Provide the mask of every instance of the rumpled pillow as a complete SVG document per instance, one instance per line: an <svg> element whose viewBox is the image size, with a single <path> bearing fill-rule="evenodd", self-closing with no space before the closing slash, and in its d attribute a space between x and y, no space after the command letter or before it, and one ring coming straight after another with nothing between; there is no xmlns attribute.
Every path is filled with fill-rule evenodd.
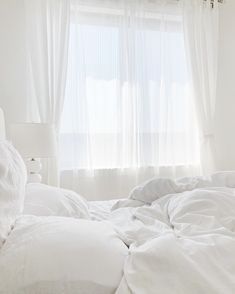
<svg viewBox="0 0 235 294"><path fill-rule="evenodd" d="M26 216L24 215L17 219L15 228L9 237L6 244L1 251L0 262L0 294L57 294L61 293L74 294L103 294L114 293L123 275L123 268L125 260L128 255L128 248L122 241L110 223L87 220L79 220L74 218L50 216L46 217Z"/></svg>
<svg viewBox="0 0 235 294"><path fill-rule="evenodd" d="M39 183L31 183L26 185L26 192L24 208L23 214L42 216L58 216L79 218L88 219L90 218L88 208L87 201L82 197L76 193L72 191L43 184Z"/></svg>
<svg viewBox="0 0 235 294"><path fill-rule="evenodd" d="M25 165L23 160L15 148L8 141L2 140L0 143L0 247L1 247L10 231L14 223L17 216L21 213L23 209L25 192L25 187L27 180L27 173Z"/></svg>
<svg viewBox="0 0 235 294"><path fill-rule="evenodd" d="M141 185L134 188L130 193L129 198L133 200L137 200L147 204L151 204L154 201L166 195L184 192L185 191L190 191L198 188L211 187L226 187L235 188L235 171L225 171L221 172L217 172L209 176L202 176L188 177L180 178L176 180L165 178L154 178L149 180Z"/></svg>

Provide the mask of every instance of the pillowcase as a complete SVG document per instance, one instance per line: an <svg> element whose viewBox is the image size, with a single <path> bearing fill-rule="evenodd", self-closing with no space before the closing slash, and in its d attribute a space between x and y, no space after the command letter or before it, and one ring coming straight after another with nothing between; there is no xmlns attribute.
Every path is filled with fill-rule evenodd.
<svg viewBox="0 0 235 294"><path fill-rule="evenodd" d="M31 183L26 185L26 192L24 209L23 213L32 215L41 216L59 216L79 218L90 219L87 203L85 199L76 193L72 191L51 186L39 183Z"/></svg>
<svg viewBox="0 0 235 294"><path fill-rule="evenodd" d="M10 231L13 224L17 216L21 213L23 209L25 192L25 187L27 180L27 173L25 165L23 160L19 154L13 146L9 142L5 141L0 141L0 248Z"/></svg>

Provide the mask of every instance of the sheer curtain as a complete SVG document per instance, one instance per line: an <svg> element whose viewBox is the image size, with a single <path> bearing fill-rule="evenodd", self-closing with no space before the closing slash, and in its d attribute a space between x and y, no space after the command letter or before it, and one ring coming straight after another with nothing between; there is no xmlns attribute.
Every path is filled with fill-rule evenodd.
<svg viewBox="0 0 235 294"><path fill-rule="evenodd" d="M200 173L200 158L197 125L193 103L193 94L188 71L184 38L182 1L132 1L101 1L95 0L86 1L72 1L71 8L70 33L68 57L68 70L60 136L60 164L62 185L76 190L91 199L126 196L132 187L141 181L154 176L164 176L175 177Z"/></svg>
<svg viewBox="0 0 235 294"><path fill-rule="evenodd" d="M29 113L29 120L37 121L47 123L51 123L55 125L57 131L59 132L61 113L63 108L67 71L68 43L70 20L70 0L25 0L27 32L27 40L29 56L29 101L33 101L31 109L34 110ZM59 181L58 159L51 159L47 161L48 168L46 174L48 184L58 185Z"/></svg>
<svg viewBox="0 0 235 294"><path fill-rule="evenodd" d="M202 168L204 173L212 173L215 169L215 164L214 159L216 150L215 149L214 126L214 115L216 100L217 71L218 49L218 25L219 1L214 1L212 10L211 1L186 0L184 2L184 23L185 41L190 71L192 79L194 98L199 125L201 157Z"/></svg>

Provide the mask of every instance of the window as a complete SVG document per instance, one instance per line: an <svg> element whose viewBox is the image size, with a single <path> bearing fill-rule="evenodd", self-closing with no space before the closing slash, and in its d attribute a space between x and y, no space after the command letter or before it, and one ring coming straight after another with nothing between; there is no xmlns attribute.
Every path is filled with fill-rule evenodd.
<svg viewBox="0 0 235 294"><path fill-rule="evenodd" d="M134 168L156 166L172 166L197 165L199 161L196 121L195 121L185 55L184 38L181 26L181 18L177 15L148 14L141 11L122 10L117 13L102 13L80 9L74 15L70 30L70 38L68 72L65 103L61 125L61 169L99 169L122 168Z"/></svg>

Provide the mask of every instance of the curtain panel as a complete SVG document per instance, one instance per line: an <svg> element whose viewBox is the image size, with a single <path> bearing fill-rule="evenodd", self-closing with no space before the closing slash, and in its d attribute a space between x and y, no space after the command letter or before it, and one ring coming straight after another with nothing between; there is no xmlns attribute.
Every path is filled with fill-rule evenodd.
<svg viewBox="0 0 235 294"><path fill-rule="evenodd" d="M34 108L35 115L29 114L31 120L37 120L43 123L49 123L54 124L58 135L59 133L61 113L63 108L67 71L68 47L70 20L70 0L25 0L26 16L27 37L29 68L29 79L30 83L29 94L29 100L33 101L33 107L37 109L37 113ZM46 163L48 167L46 174L48 184L58 185L59 181L58 158L54 159L48 159ZM36 116L38 113L39 119Z"/></svg>
<svg viewBox="0 0 235 294"><path fill-rule="evenodd" d="M218 25L219 1L213 1L213 10L210 1L186 0L184 2L184 32L186 48L187 52L188 64L192 81L192 85L199 129L200 147L202 170L205 175L214 171L215 171L215 160L216 150L214 132L214 116L216 100L217 74L218 46Z"/></svg>

